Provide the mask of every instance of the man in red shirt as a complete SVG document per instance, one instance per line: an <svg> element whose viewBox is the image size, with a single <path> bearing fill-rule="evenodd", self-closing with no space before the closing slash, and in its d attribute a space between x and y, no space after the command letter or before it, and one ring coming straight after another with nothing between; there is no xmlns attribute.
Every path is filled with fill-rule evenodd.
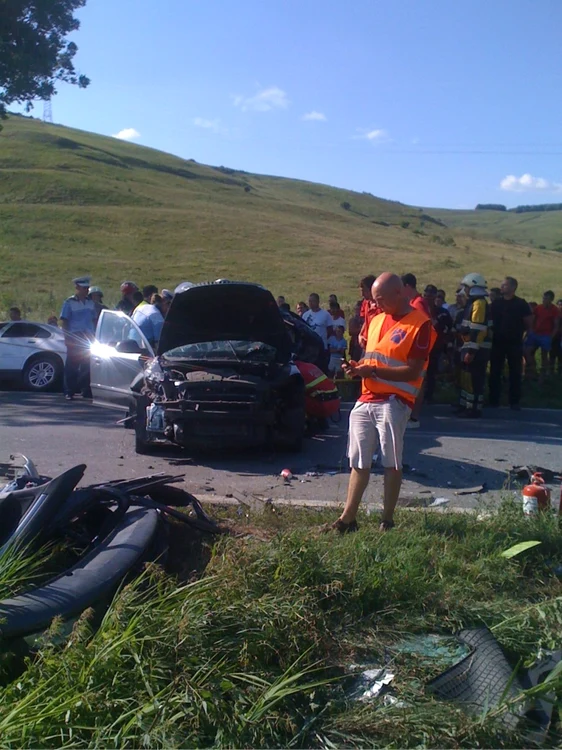
<svg viewBox="0 0 562 750"><path fill-rule="evenodd" d="M543 295L543 302L535 308L531 330L527 337L525 344L525 357L529 373L536 373L535 357L537 350L541 349L541 375L550 373L549 353L551 349L553 337L558 334L560 323L560 314L557 306L553 304L555 296L552 290L548 290Z"/></svg>
<svg viewBox="0 0 562 750"><path fill-rule="evenodd" d="M411 273L406 273L401 278L404 288L404 293L410 304L413 308L425 313L431 319L431 310L429 301L420 295L417 289L417 280L415 275Z"/></svg>
<svg viewBox="0 0 562 750"><path fill-rule="evenodd" d="M430 299L421 296L417 289L417 277L412 273L406 273L401 278L405 296L411 306L423 313L431 320L432 316ZM408 423L408 429L415 429L420 427L420 414L424 399L423 389L419 394Z"/></svg>
<svg viewBox="0 0 562 750"><path fill-rule="evenodd" d="M377 276L370 274L360 280L359 287L362 297L360 316L362 320L362 326L358 338L359 345L364 349L366 345L368 326L373 317L381 311L372 297L372 288Z"/></svg>
<svg viewBox="0 0 562 750"><path fill-rule="evenodd" d="M424 315L411 307L403 292L402 282L396 274L382 273L373 285L373 296L382 312L370 322L368 334L367 351L360 363L353 361L345 364L344 369L348 374L362 378L362 393L350 415L348 451L351 473L345 507L339 519L324 530L342 533L357 531L356 515L363 495L369 481L374 451L380 452L384 473L383 513L380 526L382 532L394 527L393 516L401 487L403 442L406 426L417 395L423 384L423 372L431 347L431 323Z"/></svg>

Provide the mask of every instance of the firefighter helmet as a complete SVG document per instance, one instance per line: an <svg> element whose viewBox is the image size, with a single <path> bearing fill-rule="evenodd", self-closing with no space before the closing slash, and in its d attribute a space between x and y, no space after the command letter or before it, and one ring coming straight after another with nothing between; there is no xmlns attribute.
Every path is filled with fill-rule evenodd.
<svg viewBox="0 0 562 750"><path fill-rule="evenodd" d="M487 288L487 283L485 279L481 274L475 273L469 273L461 280L461 285L466 286L470 288L475 287Z"/></svg>

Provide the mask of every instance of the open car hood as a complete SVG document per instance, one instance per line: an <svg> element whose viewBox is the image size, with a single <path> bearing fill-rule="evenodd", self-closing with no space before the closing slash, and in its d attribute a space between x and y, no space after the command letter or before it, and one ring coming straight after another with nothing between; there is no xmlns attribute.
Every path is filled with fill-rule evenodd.
<svg viewBox="0 0 562 750"><path fill-rule="evenodd" d="M187 283L181 284L176 290L163 326L157 352L159 356L178 347L202 342L234 340L247 341L259 341L274 347L277 352L277 362L288 362L292 355L291 340L282 317L271 292L258 285L249 283L221 282L194 285Z"/></svg>

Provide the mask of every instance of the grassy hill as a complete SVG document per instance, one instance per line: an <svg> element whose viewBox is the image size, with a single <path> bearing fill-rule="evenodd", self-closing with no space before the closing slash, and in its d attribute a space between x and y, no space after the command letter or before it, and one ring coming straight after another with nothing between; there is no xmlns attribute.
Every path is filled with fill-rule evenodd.
<svg viewBox="0 0 562 750"><path fill-rule="evenodd" d="M422 284L432 282L447 289L451 295L463 274L474 269L484 273L493 285L507 273L521 278L523 294L536 297L557 278L562 280L562 254L478 238L444 226L438 215L372 196L303 181L250 174L221 167L212 167L118 140L13 115L0 133L0 320L12 303L22 305L30 317L58 312L62 299L72 292L71 277L88 272L95 283L104 288L108 304L117 301L119 283L125 279L171 287L181 280L206 280L221 277L255 280L286 296L293 305L314 289L324 297L335 291L346 305L356 299L359 277L384 270L414 271Z"/></svg>
<svg viewBox="0 0 562 750"><path fill-rule="evenodd" d="M497 241L527 245L540 249L550 249L562 251L562 211L538 211L519 213L509 211L428 209L429 213L443 222L454 231L461 232L470 237L490 238Z"/></svg>

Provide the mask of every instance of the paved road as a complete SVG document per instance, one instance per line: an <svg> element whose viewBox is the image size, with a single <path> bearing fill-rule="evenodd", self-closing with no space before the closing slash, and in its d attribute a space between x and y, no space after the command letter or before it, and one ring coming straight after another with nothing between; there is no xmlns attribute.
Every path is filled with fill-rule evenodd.
<svg viewBox="0 0 562 750"><path fill-rule="evenodd" d="M141 475L158 471L185 473L186 487L203 499L218 500L232 493L254 493L262 497L286 502L337 503L344 501L348 478L345 457L348 408L344 410L342 421L323 434L307 440L302 454L294 456L254 452L238 455L190 456L175 448L161 450L153 456L138 456L134 453L132 432L114 424L120 415L79 400L67 404L60 394L37 394L3 391L0 395L0 462L7 462L11 453L24 453L33 458L42 473L54 474L82 461L87 464L86 482ZM480 499L497 499L506 479L506 471L514 465L538 464L556 471L562 470L562 412L546 410L514 412L504 409L492 411L481 422L464 422L451 416L448 407L434 407L423 415L421 429L407 433L404 459L407 466L402 496L406 502L414 498L448 497L454 507L474 507ZM379 504L383 477L375 470L368 490L367 503ZM454 493L483 484L489 490L481 495L458 495ZM286 484L278 475L288 465L299 478ZM306 471L319 471L320 477L305 477Z"/></svg>

